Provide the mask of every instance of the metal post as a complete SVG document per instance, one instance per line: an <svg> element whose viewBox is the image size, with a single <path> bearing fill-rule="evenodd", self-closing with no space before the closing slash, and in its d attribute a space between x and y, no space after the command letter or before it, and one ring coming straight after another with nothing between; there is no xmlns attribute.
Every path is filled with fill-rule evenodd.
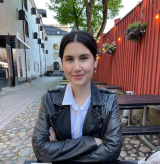
<svg viewBox="0 0 160 164"><path fill-rule="evenodd" d="M157 150L155 151L159 150L151 144L145 137L145 135L138 135L139 138L145 143L153 150ZM146 121L147 111L147 106L144 106L143 115L143 119L142 126L145 125L146 125Z"/></svg>

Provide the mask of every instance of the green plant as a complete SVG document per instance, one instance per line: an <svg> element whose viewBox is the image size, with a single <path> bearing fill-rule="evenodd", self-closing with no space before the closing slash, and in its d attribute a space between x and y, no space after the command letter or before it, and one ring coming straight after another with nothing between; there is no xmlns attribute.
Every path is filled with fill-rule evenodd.
<svg viewBox="0 0 160 164"><path fill-rule="evenodd" d="M61 80L66 80L68 79L64 76L66 75L63 75L63 79Z"/></svg>
<svg viewBox="0 0 160 164"><path fill-rule="evenodd" d="M130 40L136 43L139 43L140 36L144 35L146 31L147 22L141 23L141 21L137 22L133 22L133 23L128 25L128 27L125 32L126 37L126 41Z"/></svg>
<svg viewBox="0 0 160 164"><path fill-rule="evenodd" d="M112 44L106 43L101 46L105 49L104 52L105 52L112 55L115 50L116 50L116 46L115 41L111 43ZM108 41L109 43L109 40Z"/></svg>

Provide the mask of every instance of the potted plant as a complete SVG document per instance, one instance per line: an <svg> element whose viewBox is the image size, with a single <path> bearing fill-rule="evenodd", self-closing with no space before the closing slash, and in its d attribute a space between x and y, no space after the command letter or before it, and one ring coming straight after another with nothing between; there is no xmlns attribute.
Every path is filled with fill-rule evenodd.
<svg viewBox="0 0 160 164"><path fill-rule="evenodd" d="M132 24L129 24L129 25L125 32L126 37L126 41L130 40L136 43L139 43L140 39L141 36L145 34L146 30L147 23L146 22L142 23L141 22L141 21L137 22L133 22Z"/></svg>
<svg viewBox="0 0 160 164"><path fill-rule="evenodd" d="M113 53L116 49L116 47L115 40L114 42L110 43L112 44L106 43L101 46L104 48L104 53L105 51L108 55L109 53L111 57Z"/></svg>

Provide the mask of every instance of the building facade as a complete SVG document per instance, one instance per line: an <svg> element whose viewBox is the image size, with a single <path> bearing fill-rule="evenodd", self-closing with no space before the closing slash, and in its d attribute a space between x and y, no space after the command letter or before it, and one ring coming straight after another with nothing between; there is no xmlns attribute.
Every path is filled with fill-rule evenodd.
<svg viewBox="0 0 160 164"><path fill-rule="evenodd" d="M68 27L66 26L62 26L54 24L49 24L47 25L48 24L44 25L44 27L48 37L48 41L46 47L48 49L49 53L48 57L46 58L47 70L48 71L52 71L52 69L55 73L55 71L62 70L62 66L60 57L59 56L59 49L61 40L64 35L68 33Z"/></svg>
<svg viewBox="0 0 160 164"><path fill-rule="evenodd" d="M52 35L48 35L46 30L49 30L43 24L43 19L46 19L47 15L46 10L41 9L37 9L34 0L15 0L13 1L9 0L5 0L0 3L0 22L1 20L0 29L0 76L2 83L2 87L9 87L17 85L23 82L29 81L36 78L40 77L46 73L47 69L51 69L52 65L52 71L60 68L61 62L58 56L58 50L55 44L59 47L59 43L62 37L65 33L60 29L60 34ZM53 51L53 44L55 48Z"/></svg>

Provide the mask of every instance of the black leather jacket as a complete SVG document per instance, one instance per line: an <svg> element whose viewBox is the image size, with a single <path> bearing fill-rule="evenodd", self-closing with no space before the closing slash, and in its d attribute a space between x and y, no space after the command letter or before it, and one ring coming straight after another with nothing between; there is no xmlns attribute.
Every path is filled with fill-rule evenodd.
<svg viewBox="0 0 160 164"><path fill-rule="evenodd" d="M33 135L32 140L33 149L38 160L45 162L67 161L67 160L79 162L102 162L115 161L119 156L121 150L122 134L121 119L120 119L118 99L117 96L110 91L105 89L98 89L91 81L91 103L88 109L86 117L83 126L82 137L75 139L71 139L71 133L70 106L68 105L63 106L62 103L63 97L65 92L65 88L61 89L53 90L46 93L42 98L41 107L40 106L39 116L35 127ZM56 141L49 142L49 128L52 126L55 131L57 140ZM101 145L97 146L94 138L100 138L104 141Z"/></svg>

